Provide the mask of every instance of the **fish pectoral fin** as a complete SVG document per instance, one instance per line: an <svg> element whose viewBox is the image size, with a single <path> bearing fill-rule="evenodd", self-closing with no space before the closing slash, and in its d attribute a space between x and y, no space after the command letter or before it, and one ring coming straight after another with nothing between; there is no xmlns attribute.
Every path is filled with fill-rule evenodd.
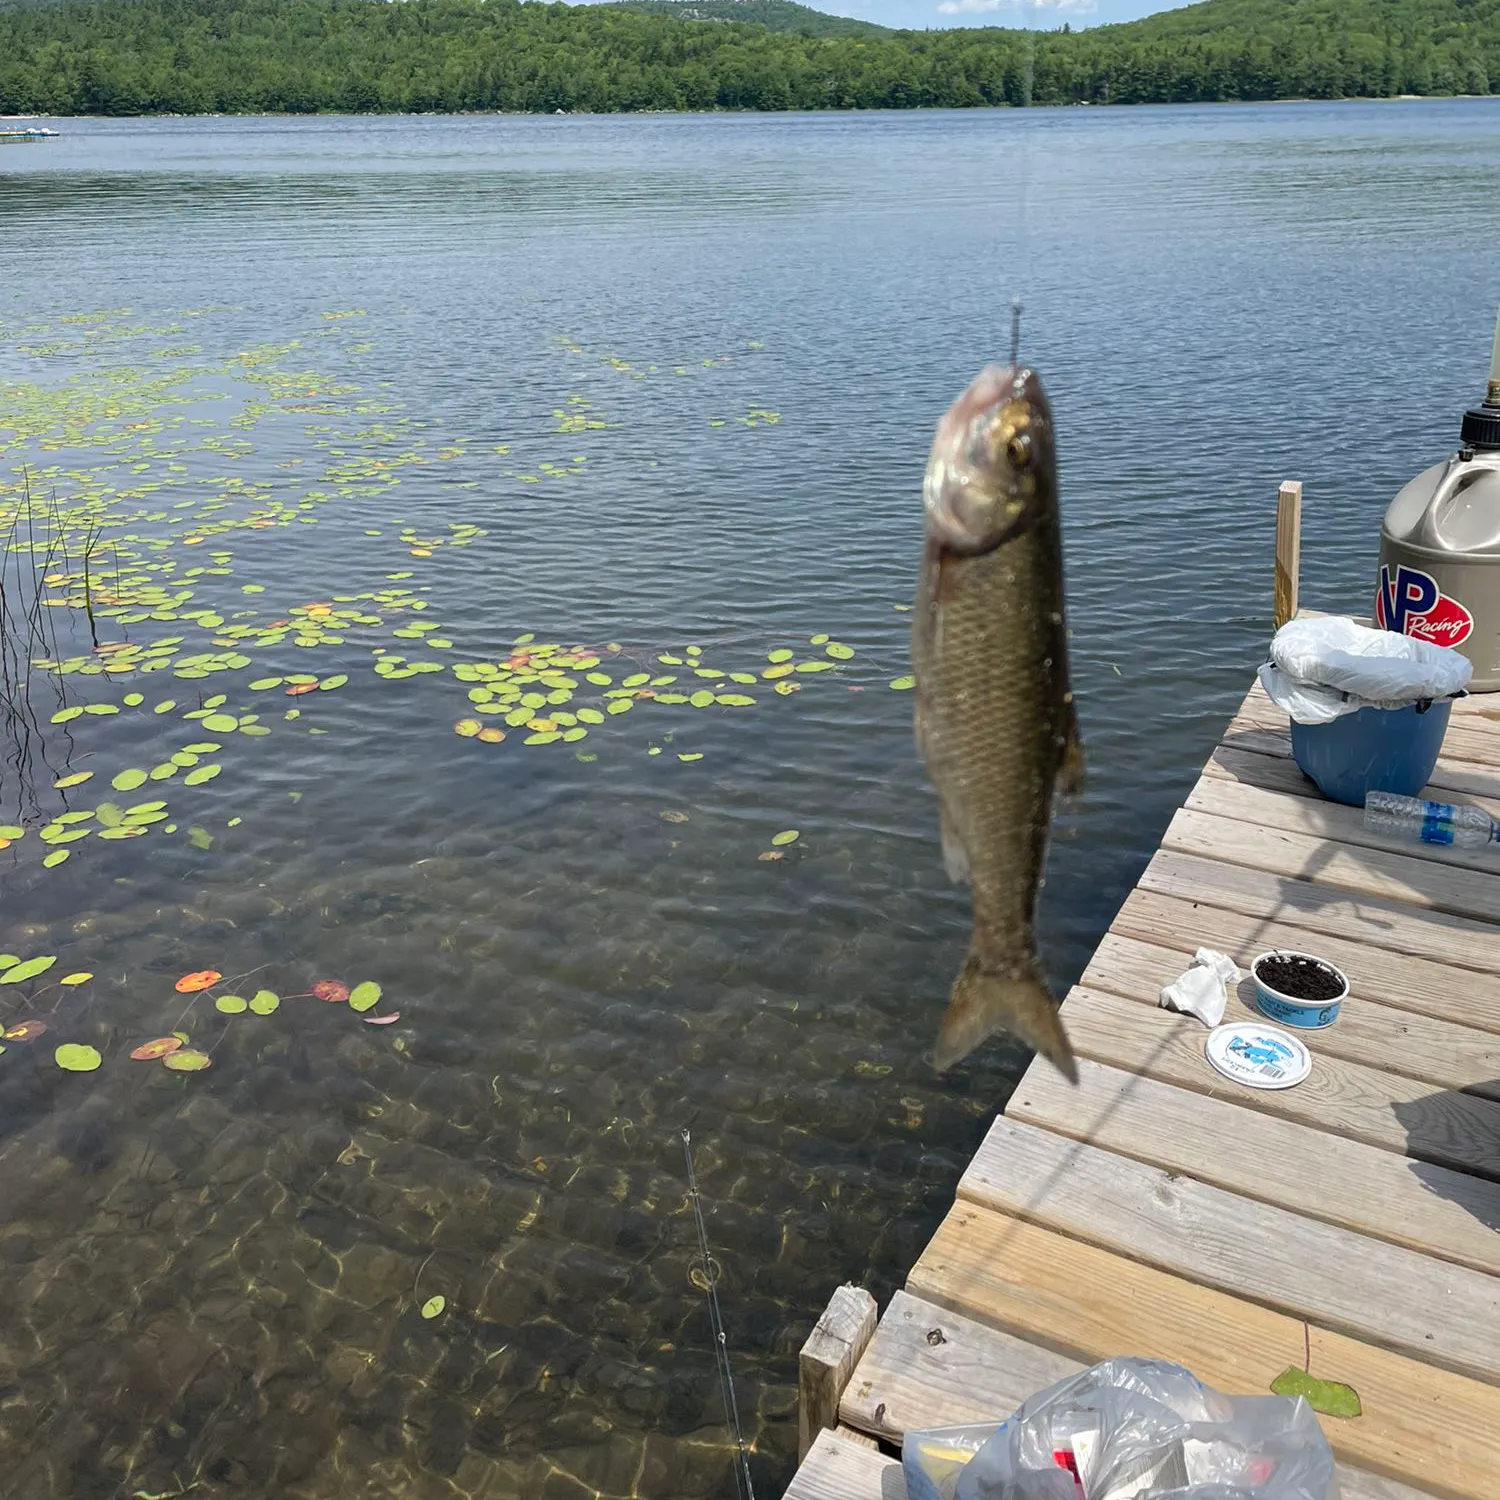
<svg viewBox="0 0 1500 1500"><path fill-rule="evenodd" d="M1065 795L1077 794L1082 790L1085 779L1085 765L1074 704L1069 694L1064 719L1061 752L1057 774L1057 788Z"/></svg>
<svg viewBox="0 0 1500 1500"><path fill-rule="evenodd" d="M945 803L940 802L940 835L945 866L950 879L957 884L968 884L970 877L970 861L967 849L958 832L957 827Z"/></svg>
<svg viewBox="0 0 1500 1500"><path fill-rule="evenodd" d="M1007 1030L1048 1059L1075 1085L1079 1082L1073 1050L1056 1011L1052 996L1040 974L1006 975L985 969L979 959L971 952L953 987L950 1003L942 1019L932 1061L940 1073L966 1057L991 1035L1000 1030Z"/></svg>

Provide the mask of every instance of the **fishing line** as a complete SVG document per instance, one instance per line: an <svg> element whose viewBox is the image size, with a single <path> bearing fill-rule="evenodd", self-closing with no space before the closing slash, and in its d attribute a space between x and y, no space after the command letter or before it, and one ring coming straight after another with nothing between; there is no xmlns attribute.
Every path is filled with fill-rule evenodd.
<svg viewBox="0 0 1500 1500"><path fill-rule="evenodd" d="M727 1344L727 1338L717 1294L717 1269L710 1252L693 1159L690 1131L685 1128L681 1130L690 1200L694 1217L715 1348L715 1358L728 1425L733 1433L737 1448L737 1461L734 1469L737 1493L741 1500L755 1500L747 1449L737 1406Z"/></svg>
<svg viewBox="0 0 1500 1500"><path fill-rule="evenodd" d="M1020 126L1017 219L1017 283L1011 300L1011 367L1019 363L1021 314L1023 307L1020 284L1030 271L1030 254L1028 230L1028 208L1030 165L1029 126ZM1031 108L1035 82L1036 48L1035 30L1039 0L1027 0L1023 8L1025 43L1020 85L1020 108Z"/></svg>

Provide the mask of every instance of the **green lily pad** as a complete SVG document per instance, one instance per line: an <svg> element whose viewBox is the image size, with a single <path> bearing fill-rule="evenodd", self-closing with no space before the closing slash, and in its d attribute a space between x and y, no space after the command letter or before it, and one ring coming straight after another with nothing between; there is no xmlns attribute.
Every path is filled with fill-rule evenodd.
<svg viewBox="0 0 1500 1500"><path fill-rule="evenodd" d="M446 1299L440 1295L436 1295L426 1301L422 1306L421 1313L424 1319L432 1319L438 1317L444 1310L446 1306Z"/></svg>
<svg viewBox="0 0 1500 1500"><path fill-rule="evenodd" d="M188 841L193 847L203 850L208 850L213 846L214 838L207 830L197 825L191 825L188 831Z"/></svg>
<svg viewBox="0 0 1500 1500"><path fill-rule="evenodd" d="M248 1003L243 997L231 994L217 997L215 1001L215 1007L219 1012L230 1015L244 1013L248 1008Z"/></svg>
<svg viewBox="0 0 1500 1500"><path fill-rule="evenodd" d="M162 1058L163 1065L171 1071L197 1072L207 1068L211 1065L211 1058L203 1052L185 1047L168 1054Z"/></svg>
<svg viewBox="0 0 1500 1500"><path fill-rule="evenodd" d="M767 660L774 664L784 663L792 660L794 653L791 649L779 648L767 653Z"/></svg>
<svg viewBox="0 0 1500 1500"><path fill-rule="evenodd" d="M635 706L631 699L619 699L610 703L606 711L610 715L619 715L630 711Z"/></svg>
<svg viewBox="0 0 1500 1500"><path fill-rule="evenodd" d="M690 753L679 753L678 757L679 761L689 763L695 762L704 758L703 752L692 752Z"/></svg>
<svg viewBox="0 0 1500 1500"><path fill-rule="evenodd" d="M889 685L892 690L901 691L911 690L915 684L915 678L911 674L893 679Z"/></svg>
<svg viewBox="0 0 1500 1500"><path fill-rule="evenodd" d="M229 714L213 713L202 720L203 727L211 732L223 734L237 731L239 727L237 718Z"/></svg>
<svg viewBox="0 0 1500 1500"><path fill-rule="evenodd" d="M239 731L245 737L262 737L267 736L272 732L269 727L253 723L247 724L242 722Z"/></svg>
<svg viewBox="0 0 1500 1500"><path fill-rule="evenodd" d="M85 710L82 706L74 705L54 713L50 719L51 723L61 725L72 721L82 716Z"/></svg>
<svg viewBox="0 0 1500 1500"><path fill-rule="evenodd" d="M823 660L810 660L797 663L795 670L799 673L814 673L832 670L834 666L834 662Z"/></svg>
<svg viewBox="0 0 1500 1500"><path fill-rule="evenodd" d="M84 771L69 775L55 782L53 788L61 790L82 784L92 777L94 773L90 771Z"/></svg>
<svg viewBox="0 0 1500 1500"><path fill-rule="evenodd" d="M154 707L153 712L159 715L169 713L177 707L176 700L169 699L159 703Z"/></svg>
<svg viewBox="0 0 1500 1500"><path fill-rule="evenodd" d="M263 989L258 991L249 1002L250 1011L261 1016L266 1016L273 1013L279 1008L280 998L275 992Z"/></svg>
<svg viewBox="0 0 1500 1500"><path fill-rule="evenodd" d="M200 766L186 773L183 779L184 785L194 786L202 784L215 778L221 773L222 767L217 764L209 764Z"/></svg>
<svg viewBox="0 0 1500 1500"><path fill-rule="evenodd" d="M9 983L20 983L36 977L50 969L56 963L56 955L31 958L0 974L0 984Z"/></svg>
<svg viewBox="0 0 1500 1500"><path fill-rule="evenodd" d="M353 1011L365 1011L373 1008L380 1000L382 993L381 985L372 981L365 981L355 986L349 995L348 1004Z"/></svg>
<svg viewBox="0 0 1500 1500"><path fill-rule="evenodd" d="M771 842L773 846L787 846L797 841L800 837L800 830L784 830L773 835Z"/></svg>
<svg viewBox="0 0 1500 1500"><path fill-rule="evenodd" d="M825 649L828 656L837 660L848 660L853 658L856 654L854 649L844 644L836 642L831 642L826 645Z"/></svg>
<svg viewBox="0 0 1500 1500"><path fill-rule="evenodd" d="M704 689L700 689L691 694L689 701L694 708L702 708L712 705L715 701L715 694L711 691Z"/></svg>
<svg viewBox="0 0 1500 1500"><path fill-rule="evenodd" d="M119 791L132 791L144 784L148 779L148 771L137 769L128 769L117 774L112 780L112 786Z"/></svg>
<svg viewBox="0 0 1500 1500"><path fill-rule="evenodd" d="M1271 1382L1270 1390L1279 1396L1304 1398L1313 1409L1321 1414L1344 1418L1355 1418L1362 1414L1362 1405L1357 1392L1350 1386L1340 1382L1317 1379L1295 1366L1290 1366Z"/></svg>
<svg viewBox="0 0 1500 1500"><path fill-rule="evenodd" d="M826 644L830 638L825 632L813 635L810 639L810 644L817 646Z"/></svg>
<svg viewBox="0 0 1500 1500"><path fill-rule="evenodd" d="M64 848L60 848L50 851L42 860L43 868L55 868L68 860L71 856L71 850Z"/></svg>
<svg viewBox="0 0 1500 1500"><path fill-rule="evenodd" d="M64 1044L55 1050L55 1061L62 1070L76 1072L87 1072L97 1070L103 1061L101 1055L94 1047L80 1044Z"/></svg>
<svg viewBox="0 0 1500 1500"><path fill-rule="evenodd" d="M715 700L718 704L725 706L754 706L756 701L753 697L742 694L725 693L716 695Z"/></svg>
<svg viewBox="0 0 1500 1500"><path fill-rule="evenodd" d="M144 702L144 698L142 694L138 692L132 692L124 695L122 701L125 706L134 707L139 706Z"/></svg>
<svg viewBox="0 0 1500 1500"><path fill-rule="evenodd" d="M327 691L336 689L346 684L349 679L347 674L335 674L320 681L318 685L321 690Z"/></svg>
<svg viewBox="0 0 1500 1500"><path fill-rule="evenodd" d="M109 716L118 714L120 711L118 705L97 703L84 706L84 713L95 716Z"/></svg>

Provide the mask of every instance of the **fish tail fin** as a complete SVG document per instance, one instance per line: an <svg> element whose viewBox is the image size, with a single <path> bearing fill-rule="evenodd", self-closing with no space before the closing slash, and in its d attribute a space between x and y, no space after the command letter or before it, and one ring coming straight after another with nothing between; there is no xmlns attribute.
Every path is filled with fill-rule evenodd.
<svg viewBox="0 0 1500 1500"><path fill-rule="evenodd" d="M1072 1047L1058 1015L1051 995L1040 973L1005 975L986 969L974 954L970 953L953 987L950 1002L941 1022L932 1062L939 1073L963 1059L994 1032L1006 1029L1047 1058L1074 1084L1079 1080Z"/></svg>

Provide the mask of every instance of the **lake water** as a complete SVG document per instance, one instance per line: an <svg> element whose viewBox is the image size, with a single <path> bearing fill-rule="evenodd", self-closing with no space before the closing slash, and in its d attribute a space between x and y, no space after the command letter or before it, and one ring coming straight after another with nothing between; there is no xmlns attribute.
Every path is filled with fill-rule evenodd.
<svg viewBox="0 0 1500 1500"><path fill-rule="evenodd" d="M1075 980L1247 685L1269 634L1275 489L1305 481L1304 599L1336 610L1368 607L1381 510L1401 482L1454 447L1460 410L1480 395L1500 281L1500 99L1253 107L746 117L60 121L61 138L0 155L0 526L7 537L0 800L0 949L56 963L0 990L0 1019L25 1027L0 1056L0 1240L8 1335L0 1344L0 1490L29 1500L188 1491L196 1497L698 1497L733 1493L679 1132L690 1128L758 1493L778 1494L795 1461L795 1352L836 1284L898 1287L1027 1059L1002 1039L941 1079L923 1061L967 938L967 901L942 876L932 793L913 755L905 644L920 532L919 479L936 417L983 363L1008 351L1010 297L1024 298L1023 353L1044 374L1059 425L1074 668L1090 784L1059 816L1042 911L1043 951L1059 988ZM211 1068L179 1072L130 1051L180 1029ZM383 987L372 1010L308 997L321 980ZM98 1067L65 1071L56 1048L94 1048ZM272 1015L218 1000L277 994ZM197 994L175 984L203 969L223 977Z"/></svg>

